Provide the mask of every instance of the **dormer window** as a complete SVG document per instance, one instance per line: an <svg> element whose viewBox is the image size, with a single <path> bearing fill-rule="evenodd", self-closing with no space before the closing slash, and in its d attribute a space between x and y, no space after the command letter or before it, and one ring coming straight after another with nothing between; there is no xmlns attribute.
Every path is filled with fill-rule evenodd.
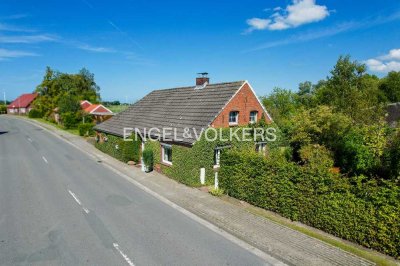
<svg viewBox="0 0 400 266"><path fill-rule="evenodd" d="M252 125L253 124L257 122L258 112L259 111L251 111L250 114L249 121Z"/></svg>
<svg viewBox="0 0 400 266"><path fill-rule="evenodd" d="M231 111L229 114L229 125L237 125L238 123L239 112L237 111Z"/></svg>

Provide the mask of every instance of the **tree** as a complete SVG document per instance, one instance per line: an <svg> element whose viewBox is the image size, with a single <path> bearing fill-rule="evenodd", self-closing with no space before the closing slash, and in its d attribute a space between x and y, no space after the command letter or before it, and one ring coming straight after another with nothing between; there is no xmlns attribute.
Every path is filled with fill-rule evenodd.
<svg viewBox="0 0 400 266"><path fill-rule="evenodd" d="M347 115L357 122L362 123L372 123L382 118L383 114L382 95L378 89L379 81L378 77L366 74L366 66L355 61L351 61L349 56L341 56L334 67L326 82L321 84L318 88L316 92L319 103L332 106L336 112L341 112Z"/></svg>
<svg viewBox="0 0 400 266"><path fill-rule="evenodd" d="M382 123L382 124L367 125L354 127L343 137L338 154L340 154L338 161L341 167L352 174L373 174L377 173L382 165L381 164L382 157L387 146L387 140L388 129L386 124Z"/></svg>
<svg viewBox="0 0 400 266"><path fill-rule="evenodd" d="M72 95L68 94L62 97L61 97L58 103L59 111L60 114L63 114L68 112L72 113L76 113L80 111L81 109L80 104L76 97Z"/></svg>
<svg viewBox="0 0 400 266"><path fill-rule="evenodd" d="M381 80L379 87L379 88L384 94L389 102L393 103L398 102L400 102L400 71L396 72L392 71L393 72L389 72L387 76Z"/></svg>
<svg viewBox="0 0 400 266"><path fill-rule="evenodd" d="M282 130L288 126L287 124L292 116L296 114L298 107L298 100L297 102L298 95L289 90L278 88L274 88L273 93L266 97L263 97L262 100L263 104L271 115L275 122L278 126L282 127Z"/></svg>
<svg viewBox="0 0 400 266"><path fill-rule="evenodd" d="M98 102L100 98L99 92L100 88L94 81L94 75L86 69L82 69L78 74L71 74L58 72L53 70L49 67L47 67L41 84L37 85L36 92L40 93L34 103L35 109L39 110L45 117L49 117L52 112L58 105L64 97L74 97L77 101L82 100L88 100L94 103Z"/></svg>

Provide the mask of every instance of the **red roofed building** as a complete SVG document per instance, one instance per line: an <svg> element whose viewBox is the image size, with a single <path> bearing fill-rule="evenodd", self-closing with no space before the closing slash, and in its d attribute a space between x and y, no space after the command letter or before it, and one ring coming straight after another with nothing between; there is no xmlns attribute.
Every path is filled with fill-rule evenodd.
<svg viewBox="0 0 400 266"><path fill-rule="evenodd" d="M38 95L37 93L33 93L31 94L23 94L16 99L10 104L7 107L7 113L10 114L22 114L24 115L29 113L29 112L32 108L32 103Z"/></svg>
<svg viewBox="0 0 400 266"><path fill-rule="evenodd" d="M101 104L93 104L86 100L80 102L82 110L87 114L93 116L93 118L96 122L97 123L102 122L113 116L114 114L113 112Z"/></svg>

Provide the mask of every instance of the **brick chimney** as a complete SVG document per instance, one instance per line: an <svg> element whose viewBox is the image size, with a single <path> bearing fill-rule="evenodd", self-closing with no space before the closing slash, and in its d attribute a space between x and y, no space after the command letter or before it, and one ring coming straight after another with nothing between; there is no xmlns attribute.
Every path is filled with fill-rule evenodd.
<svg viewBox="0 0 400 266"><path fill-rule="evenodd" d="M206 72L201 72L203 73L198 73L199 76L200 74L200 76L196 78L196 86L202 86L208 84L209 84L209 80L208 73Z"/></svg>

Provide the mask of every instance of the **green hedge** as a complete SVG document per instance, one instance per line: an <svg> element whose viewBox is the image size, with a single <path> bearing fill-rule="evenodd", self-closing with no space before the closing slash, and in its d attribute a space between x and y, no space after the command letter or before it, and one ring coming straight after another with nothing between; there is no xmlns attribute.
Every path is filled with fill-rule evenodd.
<svg viewBox="0 0 400 266"><path fill-rule="evenodd" d="M255 146L254 142L239 142L234 139L231 141L214 141L210 142L206 140L204 135L192 146L172 145L172 165L165 165L161 163L161 144L157 141L147 141L145 145L153 151L154 155L154 163L160 165L162 172L171 178L190 186L201 186L200 179L200 169L205 168L206 177L205 181L207 186L214 184L214 150L216 147L229 146L246 150L249 149L254 150ZM224 134L222 139L228 139L229 128L222 133Z"/></svg>
<svg viewBox="0 0 400 266"><path fill-rule="evenodd" d="M82 136L93 136L94 132L93 127L94 125L91 123L83 123L78 125L79 135Z"/></svg>
<svg viewBox="0 0 400 266"><path fill-rule="evenodd" d="M0 114L6 114L7 112L7 106L5 105L0 105Z"/></svg>
<svg viewBox="0 0 400 266"><path fill-rule="evenodd" d="M333 174L327 169L322 168L316 169L307 165L302 166L277 158L266 159L259 155L251 152L245 153L235 150L230 150L222 155L219 175L220 179L220 187L226 191L229 195L266 209L274 211L290 219L299 221L337 236L379 251L395 257L400 257L400 187L398 181L368 181L366 177L361 176L350 179Z"/></svg>
<svg viewBox="0 0 400 266"><path fill-rule="evenodd" d="M124 141L123 138L111 135L105 135L108 141L100 142L95 143L95 147L102 151L119 160L124 162L133 161L138 162L140 159L140 148L141 143L140 139L134 140L136 139L132 137L133 141Z"/></svg>
<svg viewBox="0 0 400 266"><path fill-rule="evenodd" d="M43 115L39 110L35 109L31 109L28 114L28 117L31 118L42 118L43 116Z"/></svg>

